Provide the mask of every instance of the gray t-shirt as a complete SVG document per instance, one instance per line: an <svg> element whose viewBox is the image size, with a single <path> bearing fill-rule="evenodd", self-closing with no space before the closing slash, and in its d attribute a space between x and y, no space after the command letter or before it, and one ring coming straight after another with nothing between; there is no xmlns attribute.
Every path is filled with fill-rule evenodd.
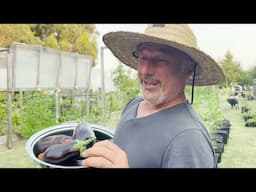
<svg viewBox="0 0 256 192"><path fill-rule="evenodd" d="M121 118L116 130L113 141L127 153L129 165L132 168L216 168L214 151L207 131L203 124L201 119L188 102L184 104L179 104L170 108L154 113L145 117L136 118L137 111L139 104L144 98L136 97L129 102L124 110L123 110Z"/></svg>

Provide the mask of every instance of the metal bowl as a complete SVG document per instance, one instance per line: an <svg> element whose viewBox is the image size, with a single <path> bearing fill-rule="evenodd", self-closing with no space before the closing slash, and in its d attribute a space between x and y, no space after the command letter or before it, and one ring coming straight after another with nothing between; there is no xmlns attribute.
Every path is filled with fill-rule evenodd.
<svg viewBox="0 0 256 192"><path fill-rule="evenodd" d="M80 168L85 168L84 166L78 165L67 166L59 165L48 163L38 159L37 156L36 152L38 151L36 148L36 143L41 139L48 136L53 135L64 134L70 136L72 136L74 128L79 124L76 122L72 122L70 123L66 123L59 125L50 127L42 130L36 133L30 137L26 143L26 150L30 157L40 165L40 167L45 168L69 168L73 169ZM113 130L110 129L99 125L93 124L89 124L93 130L96 136L97 141L102 140L108 139L112 139L113 137Z"/></svg>

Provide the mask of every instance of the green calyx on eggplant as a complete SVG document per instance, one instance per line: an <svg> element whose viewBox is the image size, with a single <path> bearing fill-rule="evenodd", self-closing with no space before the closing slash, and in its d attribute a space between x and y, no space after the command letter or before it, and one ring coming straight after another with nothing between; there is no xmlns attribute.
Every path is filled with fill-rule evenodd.
<svg viewBox="0 0 256 192"><path fill-rule="evenodd" d="M94 132L90 125L85 123L82 123L78 124L75 128L73 132L73 139L76 140L85 140L89 138L96 137Z"/></svg>
<svg viewBox="0 0 256 192"><path fill-rule="evenodd" d="M72 163L81 158L81 156L82 152L93 145L96 141L96 137L93 137L88 139L81 141L83 140L73 140L73 141L69 143L59 144L53 145L46 150L45 152L42 160L49 163L58 164Z"/></svg>

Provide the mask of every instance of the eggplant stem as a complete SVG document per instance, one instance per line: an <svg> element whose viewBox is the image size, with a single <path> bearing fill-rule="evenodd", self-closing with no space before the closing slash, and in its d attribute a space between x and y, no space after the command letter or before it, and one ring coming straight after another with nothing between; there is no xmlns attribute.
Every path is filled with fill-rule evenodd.
<svg viewBox="0 0 256 192"><path fill-rule="evenodd" d="M91 142L96 141L96 137L94 137L84 140L76 140L76 144L72 147L78 149L79 149L80 153L80 156L87 148L87 144L88 146Z"/></svg>

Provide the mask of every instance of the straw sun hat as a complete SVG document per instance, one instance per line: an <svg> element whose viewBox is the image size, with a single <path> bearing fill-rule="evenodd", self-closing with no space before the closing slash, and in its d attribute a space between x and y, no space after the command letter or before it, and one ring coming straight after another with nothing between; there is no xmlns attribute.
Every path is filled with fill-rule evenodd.
<svg viewBox="0 0 256 192"><path fill-rule="evenodd" d="M212 85L224 82L225 77L221 69L217 63L208 55L201 51L197 47L196 40L195 36L187 24L150 24L146 29L144 34L140 33L128 32L121 31L108 33L103 36L103 40L106 45L119 60L125 64L135 69L137 68L137 63L136 59L133 54L136 50L136 46L144 42L149 42L161 44L169 46L178 50L184 53L188 56L197 64L196 71L194 79L194 85L200 85L198 86L208 85ZM192 85L193 79L192 74L186 81L187 84Z"/></svg>

